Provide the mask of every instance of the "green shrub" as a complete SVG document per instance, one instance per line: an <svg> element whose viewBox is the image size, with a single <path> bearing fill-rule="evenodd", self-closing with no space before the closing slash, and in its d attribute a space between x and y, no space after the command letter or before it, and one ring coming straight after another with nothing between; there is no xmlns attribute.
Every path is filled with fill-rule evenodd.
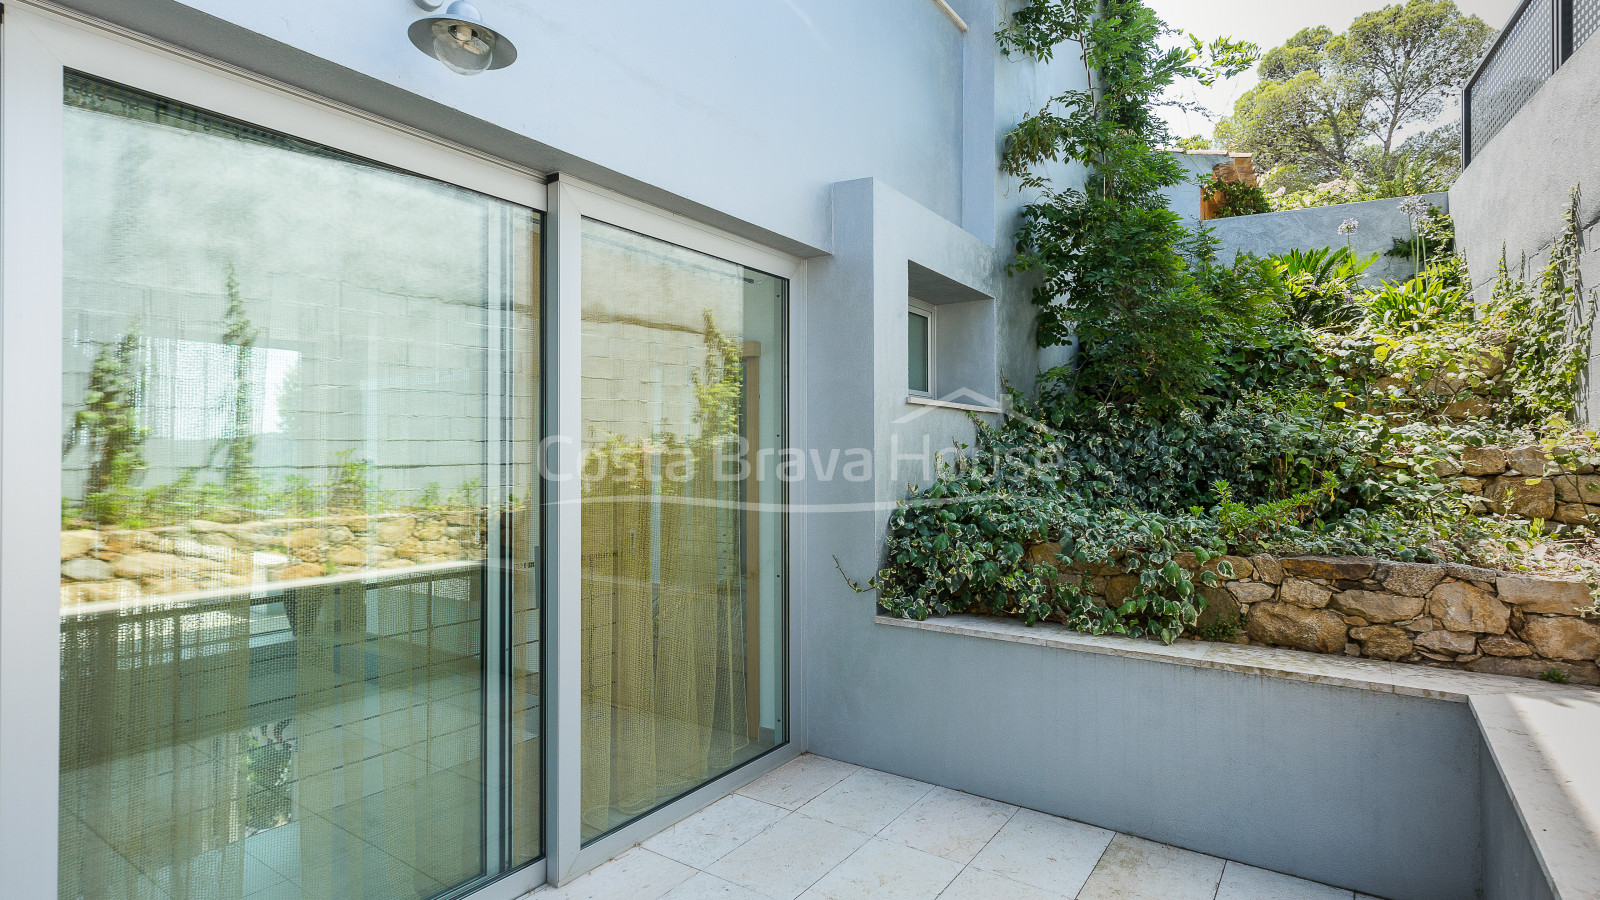
<svg viewBox="0 0 1600 900"><path fill-rule="evenodd" d="M1217 202L1216 219L1272 212L1270 201L1266 193L1259 185L1241 182L1224 181L1213 176L1203 182L1202 189L1205 196L1215 198Z"/></svg>
<svg viewBox="0 0 1600 900"><path fill-rule="evenodd" d="M1377 255L1365 259L1358 257L1349 247L1303 250L1297 249L1271 257L1273 267L1284 288L1286 313L1297 322L1314 329L1347 326L1359 319L1361 311L1355 300L1363 275L1378 259Z"/></svg>

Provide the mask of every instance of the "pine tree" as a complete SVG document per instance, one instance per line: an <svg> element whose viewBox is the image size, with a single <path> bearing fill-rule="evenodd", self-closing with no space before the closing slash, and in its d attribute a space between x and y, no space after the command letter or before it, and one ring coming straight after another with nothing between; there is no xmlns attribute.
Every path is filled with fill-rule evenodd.
<svg viewBox="0 0 1600 900"><path fill-rule="evenodd" d="M247 315L235 269L230 263L226 282L227 306L224 314L222 342L233 347L233 370L232 423L226 442L224 468L224 484L229 502L241 506L249 505L258 496L261 486L255 470L255 453L254 348L258 333Z"/></svg>
<svg viewBox="0 0 1600 900"><path fill-rule="evenodd" d="M89 383L81 408L74 415L72 428L63 442L63 456L82 444L89 453L89 469L84 492L85 513L100 522L118 522L126 516L131 498L129 490L146 466L142 450L148 432L138 422L141 382L138 356L140 337L135 328L114 341L102 344L92 364Z"/></svg>

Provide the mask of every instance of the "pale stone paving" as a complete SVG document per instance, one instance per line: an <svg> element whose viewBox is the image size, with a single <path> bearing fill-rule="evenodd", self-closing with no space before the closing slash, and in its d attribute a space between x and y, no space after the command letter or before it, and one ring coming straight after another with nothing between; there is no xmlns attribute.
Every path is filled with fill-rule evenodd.
<svg viewBox="0 0 1600 900"><path fill-rule="evenodd" d="M826 758L807 753L559 889L546 887L527 895L528 900L911 900L1376 900L1363 895Z"/></svg>

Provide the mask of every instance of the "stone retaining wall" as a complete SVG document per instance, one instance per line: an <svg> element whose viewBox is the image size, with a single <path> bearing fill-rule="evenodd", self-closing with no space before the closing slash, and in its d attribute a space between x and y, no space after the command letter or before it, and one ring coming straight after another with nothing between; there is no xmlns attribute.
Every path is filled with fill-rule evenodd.
<svg viewBox="0 0 1600 900"><path fill-rule="evenodd" d="M229 524L197 520L181 525L140 530L70 530L61 534L61 604L66 605L88 602L120 600L317 577L339 573L399 568L418 564L483 559L486 516L482 508L438 511L413 510L383 514L261 521Z"/></svg>
<svg viewBox="0 0 1600 900"><path fill-rule="evenodd" d="M1600 478L1592 464L1572 462L1564 464L1559 460L1571 458L1571 452L1560 449L1547 451L1537 445L1511 448L1474 448L1464 451L1458 459L1435 462L1435 473L1473 501L1473 513L1493 512L1574 525L1600 523Z"/></svg>
<svg viewBox="0 0 1600 900"><path fill-rule="evenodd" d="M1215 588L1196 586L1209 603L1200 624L1214 628L1244 619L1243 632L1232 642L1273 645L1311 651L1531 678L1556 669L1578 684L1600 685L1600 618L1581 615L1594 602L1587 582L1448 564L1405 563L1364 558L1311 556L1287 558L1260 555L1249 557L1224 557L1234 571ZM1098 566L1094 570L1064 576L1086 578L1095 596L1117 604L1137 590L1138 577ZM1039 561L1060 550L1048 544L1035 546L1029 556ZM1216 573L1216 560L1206 567Z"/></svg>

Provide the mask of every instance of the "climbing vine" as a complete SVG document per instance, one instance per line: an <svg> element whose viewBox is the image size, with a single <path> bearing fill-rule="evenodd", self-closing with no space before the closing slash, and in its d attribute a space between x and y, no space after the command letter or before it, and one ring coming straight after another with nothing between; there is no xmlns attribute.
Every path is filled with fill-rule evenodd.
<svg viewBox="0 0 1600 900"><path fill-rule="evenodd" d="M1253 64L1256 47L1225 39L1162 50L1161 40L1173 34L1141 0L1033 0L1018 10L996 36L1007 54L1047 62L1062 45L1074 47L1084 70L1083 86L1054 96L1010 131L1001 159L1002 170L1041 195L1023 208L1011 272L1036 276L1037 336L1042 347L1077 342L1079 350L1070 374L1081 391L1109 402L1140 402L1157 409L1185 403L1214 372L1215 357L1209 343L1190 339L1203 328L1221 319L1248 322L1256 310L1220 303L1191 263L1207 259L1209 247L1186 231L1179 216L1166 208L1163 191L1183 183L1185 174L1166 146L1170 137L1158 112L1168 88L1184 79L1208 83ZM1086 173L1081 187L1054 187L1045 170L1058 163L1074 163Z"/></svg>
<svg viewBox="0 0 1600 900"><path fill-rule="evenodd" d="M1506 379L1511 394L1501 409L1510 424L1537 424L1553 420L1573 421L1579 381L1586 370L1596 311L1595 296L1585 289L1580 267L1580 233L1578 192L1574 190L1566 214L1566 227L1551 249L1549 262L1536 282L1512 277L1503 255L1490 306L1496 318L1504 323L1510 347Z"/></svg>

